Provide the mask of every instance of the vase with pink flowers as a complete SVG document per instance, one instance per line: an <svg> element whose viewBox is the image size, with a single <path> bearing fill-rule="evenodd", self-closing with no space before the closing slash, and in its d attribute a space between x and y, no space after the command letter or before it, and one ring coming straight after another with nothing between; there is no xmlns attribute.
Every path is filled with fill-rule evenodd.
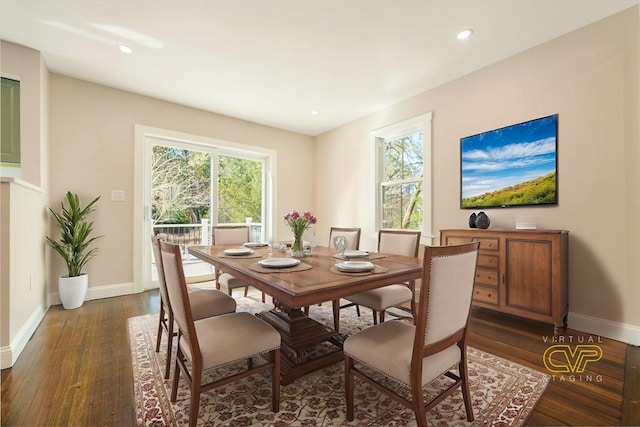
<svg viewBox="0 0 640 427"><path fill-rule="evenodd" d="M283 217L292 231L294 236L294 240L291 246L291 255L294 257L300 257L304 256L303 236L304 232L317 222L317 218L310 212L298 213L300 212L294 210L288 213Z"/></svg>

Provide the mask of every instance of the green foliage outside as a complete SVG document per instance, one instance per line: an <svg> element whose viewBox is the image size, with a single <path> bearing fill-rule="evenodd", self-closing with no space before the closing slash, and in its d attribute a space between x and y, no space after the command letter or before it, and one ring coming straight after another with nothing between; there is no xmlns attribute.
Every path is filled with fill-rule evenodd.
<svg viewBox="0 0 640 427"><path fill-rule="evenodd" d="M155 224L196 224L209 217L211 198L211 153L161 146L154 146L152 157L152 219ZM262 196L262 162L224 156L220 156L218 167L218 223L237 222L245 222L245 217L252 217L254 222L261 222Z"/></svg>
<svg viewBox="0 0 640 427"><path fill-rule="evenodd" d="M218 182L218 223L232 223L245 222L245 217L251 217L254 223L260 223L262 219L262 163L250 160L221 156L219 161Z"/></svg>
<svg viewBox="0 0 640 427"><path fill-rule="evenodd" d="M383 214L383 228L416 229L422 228L423 220L423 199L422 195L423 167L423 135L421 131L407 136L384 141Z"/></svg>
<svg viewBox="0 0 640 427"><path fill-rule="evenodd" d="M483 207L494 207L530 204L550 204L556 202L556 173L553 172L544 176L509 187L477 196L462 199L462 208Z"/></svg>

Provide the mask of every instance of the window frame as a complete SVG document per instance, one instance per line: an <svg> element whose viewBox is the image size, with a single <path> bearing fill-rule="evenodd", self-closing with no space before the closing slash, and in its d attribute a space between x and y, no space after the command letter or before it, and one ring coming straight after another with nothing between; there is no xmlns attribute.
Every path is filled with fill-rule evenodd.
<svg viewBox="0 0 640 427"><path fill-rule="evenodd" d="M373 222L375 230L380 230L382 226L383 212L382 200L384 171L384 151L383 140L400 138L421 131L423 135L423 154L422 201L423 219L421 243L431 245L433 240L432 229L432 193L431 189L432 175L432 158L431 154L432 138L431 131L432 123L432 112L425 114L374 130L370 132L371 146L374 153L372 157L374 163L372 169L374 173L373 205L371 210L374 214ZM400 184L407 180L394 182ZM412 178L410 182L416 182Z"/></svg>

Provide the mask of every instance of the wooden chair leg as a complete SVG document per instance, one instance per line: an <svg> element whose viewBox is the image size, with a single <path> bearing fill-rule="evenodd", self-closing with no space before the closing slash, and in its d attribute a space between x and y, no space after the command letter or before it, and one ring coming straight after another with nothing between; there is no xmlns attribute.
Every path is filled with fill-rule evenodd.
<svg viewBox="0 0 640 427"><path fill-rule="evenodd" d="M244 291L244 297L247 297L248 293L248 286L245 286Z"/></svg>
<svg viewBox="0 0 640 427"><path fill-rule="evenodd" d="M357 316L359 317L361 316L360 309L359 305L356 304L356 308Z"/></svg>
<svg viewBox="0 0 640 427"><path fill-rule="evenodd" d="M160 305L160 309L158 326L157 339L155 352L158 353L160 349L162 333L163 331L163 323L165 316L164 308L163 305L162 300L161 298Z"/></svg>
<svg viewBox="0 0 640 427"><path fill-rule="evenodd" d="M261 297L262 303L265 303L265 294L263 291Z"/></svg>
<svg viewBox="0 0 640 427"><path fill-rule="evenodd" d="M277 349L272 352L272 359L274 363L274 366L272 370L272 409L274 413L279 412L280 406L280 391L281 387L280 368L280 349Z"/></svg>
<svg viewBox="0 0 640 427"><path fill-rule="evenodd" d="M385 320L385 310L383 310L379 312L379 319L380 323L383 323Z"/></svg>
<svg viewBox="0 0 640 427"><path fill-rule="evenodd" d="M353 374L351 373L351 369L353 366L353 360L345 354L345 393L347 413L346 417L347 421L354 421L354 393Z"/></svg>
<svg viewBox="0 0 640 427"><path fill-rule="evenodd" d="M167 351L166 358L165 375L165 379L168 379L170 377L171 365L171 361L173 352L174 322L172 313L168 313L167 328L168 329L167 334Z"/></svg>
<svg viewBox="0 0 640 427"><path fill-rule="evenodd" d="M474 417L472 404L469 387L468 377L468 373L466 359L466 354L463 354L462 359L459 365L459 374L462 381L461 386L467 419L470 422L474 421Z"/></svg>
<svg viewBox="0 0 640 427"><path fill-rule="evenodd" d="M305 306L304 309L304 313L307 317L309 314L309 306Z"/></svg>
<svg viewBox="0 0 640 427"><path fill-rule="evenodd" d="M176 360L174 370L174 376L173 381L170 401L174 403L175 403L177 399L177 395L180 373L179 361L180 355L180 351L178 351L176 356Z"/></svg>
<svg viewBox="0 0 640 427"><path fill-rule="evenodd" d="M374 310L372 310L373 322L374 326L375 325L378 323L377 318L377 312Z"/></svg>
<svg viewBox="0 0 640 427"><path fill-rule="evenodd" d="M339 332L339 326L340 320L339 322L340 316L340 300L332 300L333 317L334 323L334 328L336 332Z"/></svg>
<svg viewBox="0 0 640 427"><path fill-rule="evenodd" d="M412 404L416 419L417 427L427 427L426 412L423 391L421 384L417 379L414 384L412 380L411 390L412 400Z"/></svg>
<svg viewBox="0 0 640 427"><path fill-rule="evenodd" d="M192 373L192 377L190 406L189 423L190 427L196 427L198 419L200 398L201 390L201 377L202 373L198 369L198 371Z"/></svg>

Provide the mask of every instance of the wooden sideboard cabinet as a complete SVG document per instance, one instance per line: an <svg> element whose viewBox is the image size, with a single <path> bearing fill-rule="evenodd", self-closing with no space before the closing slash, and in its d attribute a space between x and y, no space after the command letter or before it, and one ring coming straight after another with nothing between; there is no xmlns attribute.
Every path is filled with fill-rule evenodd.
<svg viewBox="0 0 640 427"><path fill-rule="evenodd" d="M453 245L476 241L480 242L473 296L473 305L553 324L555 334L559 333L560 326L566 328L568 309L568 231L560 230L515 230L448 229L440 231L440 245Z"/></svg>

